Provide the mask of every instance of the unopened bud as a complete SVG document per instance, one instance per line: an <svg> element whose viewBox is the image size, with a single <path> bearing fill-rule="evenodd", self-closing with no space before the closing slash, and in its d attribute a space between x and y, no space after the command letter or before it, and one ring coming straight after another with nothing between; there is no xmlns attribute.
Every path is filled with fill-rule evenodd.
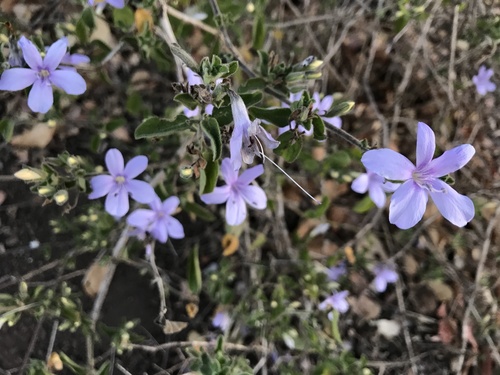
<svg viewBox="0 0 500 375"><path fill-rule="evenodd" d="M67 160L67 164L72 167L74 167L78 165L79 163L78 159L76 157L72 156L70 156Z"/></svg>
<svg viewBox="0 0 500 375"><path fill-rule="evenodd" d="M56 127L57 124L56 120L51 119L47 121L47 125L49 128L53 128Z"/></svg>
<svg viewBox="0 0 500 375"><path fill-rule="evenodd" d="M314 60L310 65L309 63L308 69L312 70L316 70L317 69L323 64L323 60Z"/></svg>
<svg viewBox="0 0 500 375"><path fill-rule="evenodd" d="M54 193L55 189L51 186L43 186L38 188L38 194L42 196L50 196Z"/></svg>
<svg viewBox="0 0 500 375"><path fill-rule="evenodd" d="M321 78L322 74L319 70L318 72L306 72L305 74L305 78L313 80L313 79L317 79Z"/></svg>
<svg viewBox="0 0 500 375"><path fill-rule="evenodd" d="M185 166L181 168L180 174L181 178L188 179L192 177L194 172L192 166Z"/></svg>
<svg viewBox="0 0 500 375"><path fill-rule="evenodd" d="M248 4L247 2L246 10L247 12L252 13L255 11L255 4L254 6L253 2L249 2Z"/></svg>
<svg viewBox="0 0 500 375"><path fill-rule="evenodd" d="M68 192L65 190L59 190L54 194L53 198L57 205L61 206L61 205L65 204L68 200L69 196L68 197Z"/></svg>
<svg viewBox="0 0 500 375"><path fill-rule="evenodd" d="M15 177L20 179L24 181L34 181L43 179L45 177L45 173L42 171L28 168L24 168L14 174Z"/></svg>

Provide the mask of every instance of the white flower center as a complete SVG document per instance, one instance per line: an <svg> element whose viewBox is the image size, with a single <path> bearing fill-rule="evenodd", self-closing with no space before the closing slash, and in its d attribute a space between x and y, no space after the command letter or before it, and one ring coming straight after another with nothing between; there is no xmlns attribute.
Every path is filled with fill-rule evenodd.
<svg viewBox="0 0 500 375"><path fill-rule="evenodd" d="M125 178L122 176L119 176L115 177L115 182L119 184L123 184L125 182Z"/></svg>
<svg viewBox="0 0 500 375"><path fill-rule="evenodd" d="M42 78L47 78L50 74L50 73L47 69L43 69L39 72L39 76Z"/></svg>

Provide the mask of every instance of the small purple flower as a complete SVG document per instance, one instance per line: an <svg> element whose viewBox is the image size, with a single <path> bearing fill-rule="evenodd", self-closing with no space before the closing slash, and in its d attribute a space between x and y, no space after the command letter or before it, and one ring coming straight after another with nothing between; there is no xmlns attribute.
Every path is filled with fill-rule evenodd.
<svg viewBox="0 0 500 375"><path fill-rule="evenodd" d="M111 6L119 9L124 8L125 4L125 0L88 0L88 5L93 7L96 3L98 9L103 9L107 3Z"/></svg>
<svg viewBox="0 0 500 375"><path fill-rule="evenodd" d="M494 73L493 69L487 69L483 64L479 69L479 70L477 75L473 76L472 80L476 87L477 91L480 95L484 95L488 92L492 92L496 90L496 85L492 82L490 80Z"/></svg>
<svg viewBox="0 0 500 375"><path fill-rule="evenodd" d="M225 332L230 328L231 324L231 319L229 315L226 311L220 311L215 314L215 315L212 320L212 325L215 327L219 328L224 332Z"/></svg>
<svg viewBox="0 0 500 375"><path fill-rule="evenodd" d="M221 168L221 173L227 185L216 187L213 192L201 195L201 200L207 204L220 204L226 202L226 220L229 225L234 226L241 224L246 217L247 213L246 203L256 209L265 209L267 205L267 198L263 189L257 186L250 185L250 183L264 172L263 165L258 165L246 170L238 177L238 172L233 169L231 163L230 159L226 158L222 161Z"/></svg>
<svg viewBox="0 0 500 375"><path fill-rule="evenodd" d="M342 262L337 265L329 268L328 268L326 272L328 279L335 282L339 280L339 278L347 274L346 262Z"/></svg>
<svg viewBox="0 0 500 375"><path fill-rule="evenodd" d="M134 179L146 169L148 162L147 157L142 155L132 158L124 167L124 160L120 151L116 149L111 149L106 153L105 160L107 168L111 175L99 175L92 178L90 182L93 192L89 195L88 199L96 199L107 195L105 203L105 208L108 213L115 217L122 217L129 211L129 202L128 193L135 200L140 203L150 203L156 196L154 190L148 183Z"/></svg>
<svg viewBox="0 0 500 375"><path fill-rule="evenodd" d="M353 181L351 186L352 190L358 193L363 194L368 191L370 197L377 207L382 208L384 207L386 200L386 193L391 193L395 191L400 185L387 181L382 177L370 171L360 175Z"/></svg>
<svg viewBox="0 0 500 375"><path fill-rule="evenodd" d="M296 129L301 133L302 133L306 136L311 136L315 130L311 127L312 128L308 130L306 129L301 125L297 126L295 120L292 120L289 125L284 127L280 127L278 130L278 134L280 135L287 131L291 131ZM290 93L289 100L292 102L300 100L300 99L302 95L302 90L301 92L295 93ZM282 102L281 105L282 108L289 108L289 104Z"/></svg>
<svg viewBox="0 0 500 375"><path fill-rule="evenodd" d="M203 80L200 75L196 73L192 70L191 69L186 67L186 71L185 69L187 83L191 86L196 85L201 85L204 83Z"/></svg>
<svg viewBox="0 0 500 375"><path fill-rule="evenodd" d="M417 136L416 166L404 156L390 149L371 150L364 153L361 160L365 168L389 180L402 181L402 185L396 190L391 198L389 210L389 221L402 229L407 229L412 227L421 220L425 211L429 194L443 216L453 224L460 227L465 226L474 216L474 205L471 199L458 193L440 178L461 168L471 159L475 152L474 146L468 144L462 145L445 152L439 157L433 160L435 148L435 137L431 127L419 121L418 125Z"/></svg>
<svg viewBox="0 0 500 375"><path fill-rule="evenodd" d="M151 233L151 236L160 242L166 243L169 237L176 239L184 238L184 230L182 225L177 219L172 217L172 215L176 210L180 202L178 197L174 196L167 198L163 203L157 195L149 204L151 209L137 209L127 217L127 223L130 225Z"/></svg>
<svg viewBox="0 0 500 375"><path fill-rule="evenodd" d="M34 44L23 36L18 43L23 52L23 57L29 68L14 68L4 71L0 79L0 90L15 91L21 90L33 84L28 97L28 106L35 112L45 113L49 110L53 103L53 98L52 85L59 87L69 94L74 95L82 94L86 89L86 84L83 78L74 70L62 69L57 69L67 51L67 38L63 38L51 45L43 59Z"/></svg>
<svg viewBox="0 0 500 375"><path fill-rule="evenodd" d="M374 287L377 292L381 293L385 291L388 283L395 283L398 279L398 275L392 266L385 264L379 264L374 267L373 271L375 275L375 279L373 281Z"/></svg>
<svg viewBox="0 0 500 375"><path fill-rule="evenodd" d="M322 302L318 305L319 310L323 311L331 308L341 313L347 312L349 308L349 305L346 299L349 293L348 291L341 291L334 294L327 298Z"/></svg>
<svg viewBox="0 0 500 375"><path fill-rule="evenodd" d="M77 53L71 54L67 52L61 61L61 64L70 65L74 65L85 64L90 62L90 58L88 56L81 54Z"/></svg>
<svg viewBox="0 0 500 375"><path fill-rule="evenodd" d="M313 98L315 102L312 108L318 110L318 114L323 120L323 121L327 122L337 128L342 128L342 122L341 118L337 116L331 117L325 117L324 114L331 108L334 101L333 95L327 95L321 100L318 92L313 93Z"/></svg>
<svg viewBox="0 0 500 375"><path fill-rule="evenodd" d="M268 148L273 149L277 148L280 142L276 141L260 124L260 120L257 119L251 122L245 105L241 97L229 89L229 94L231 102L231 107L234 123L234 129L230 141L230 156L232 165L234 170L239 170L243 160L247 165L252 163L255 155L261 155L262 151L262 143Z"/></svg>

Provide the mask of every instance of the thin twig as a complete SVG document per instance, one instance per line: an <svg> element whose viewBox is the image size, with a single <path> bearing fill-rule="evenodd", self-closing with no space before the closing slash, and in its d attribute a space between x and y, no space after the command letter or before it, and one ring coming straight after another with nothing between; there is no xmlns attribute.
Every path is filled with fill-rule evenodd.
<svg viewBox="0 0 500 375"><path fill-rule="evenodd" d="M451 103L454 107L456 104L453 93L453 83L456 77L455 66L455 58L457 42L458 19L459 9L459 5L455 5L454 12L453 25L451 39L450 56L450 60L448 68L448 95Z"/></svg>
<svg viewBox="0 0 500 375"><path fill-rule="evenodd" d="M166 311L166 306L165 291L162 278L160 274L157 266L155 260L155 241L151 245L151 252L149 256L150 264L153 270L154 280L157 285L159 294L160 302L160 308L159 317L163 317Z"/></svg>
<svg viewBox="0 0 500 375"><path fill-rule="evenodd" d="M204 31L220 38L220 34L219 30L202 22L201 21L189 16L167 4L166 3L166 8L169 14L178 19L184 22L192 25L199 28Z"/></svg>
<svg viewBox="0 0 500 375"><path fill-rule="evenodd" d="M45 319L45 315L42 315L37 324L34 332L32 337L25 355L21 366L18 372L20 374L24 374L25 367L27 366L28 362L33 351L40 332L41 327Z"/></svg>
<svg viewBox="0 0 500 375"><path fill-rule="evenodd" d="M48 347L47 349L46 360L47 364L49 360L54 347L56 337L59 324L59 320L55 320L53 323L53 325L50 338L49 341Z"/></svg>
<svg viewBox="0 0 500 375"><path fill-rule="evenodd" d="M169 342L154 346L145 345L137 344L132 344L127 347L131 350L140 350L154 353L159 351L166 350L173 348L186 348L190 347L205 348L214 348L218 345L216 341L189 341L185 342L179 341L181 342ZM269 349L259 345L245 346L246 345L224 342L223 344L223 348L230 351L249 352L256 352L260 353L269 354L270 350Z"/></svg>

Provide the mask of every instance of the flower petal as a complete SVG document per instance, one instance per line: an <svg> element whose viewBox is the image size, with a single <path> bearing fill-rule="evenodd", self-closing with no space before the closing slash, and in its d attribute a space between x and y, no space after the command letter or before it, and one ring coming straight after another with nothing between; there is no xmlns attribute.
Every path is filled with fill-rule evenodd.
<svg viewBox="0 0 500 375"><path fill-rule="evenodd" d="M406 157L390 149L384 148L383 149L371 150L364 153L361 160L367 170L369 170L385 178L392 180L400 180L404 181L410 179L415 166Z"/></svg>
<svg viewBox="0 0 500 375"><path fill-rule="evenodd" d="M45 57L43 61L43 67L51 72L55 71L55 70L59 65L64 56L67 52L68 46L68 41L66 37L63 37L51 45L48 49L46 53Z"/></svg>
<svg viewBox="0 0 500 375"><path fill-rule="evenodd" d="M384 277L380 276L376 276L373 282L376 291L380 293L385 292L387 288L387 281Z"/></svg>
<svg viewBox="0 0 500 375"><path fill-rule="evenodd" d="M124 8L125 4L124 0L106 0L107 3L114 7L119 9Z"/></svg>
<svg viewBox="0 0 500 375"><path fill-rule="evenodd" d="M326 95L319 103L318 107L317 107L321 115L321 111L325 113L331 108L334 101L333 96L331 95Z"/></svg>
<svg viewBox="0 0 500 375"><path fill-rule="evenodd" d="M248 186L240 187L239 191L241 195L248 205L256 209L265 209L267 206L267 198L265 193L263 189L257 186L250 185Z"/></svg>
<svg viewBox="0 0 500 375"><path fill-rule="evenodd" d="M475 150L473 146L468 144L464 144L456 147L450 150L446 151L439 157L431 161L427 168L425 168L422 172L426 174L431 175L434 177L440 177L456 171L464 166L468 163L475 153Z"/></svg>
<svg viewBox="0 0 500 375"><path fill-rule="evenodd" d="M70 54L70 52L66 53L61 61L62 64L75 65L83 64L88 63L91 61L89 57L85 55L77 53L73 54Z"/></svg>
<svg viewBox="0 0 500 375"><path fill-rule="evenodd" d="M157 220L153 225L151 232L151 235L157 240L162 243L166 243L168 239L168 233L166 224L164 220Z"/></svg>
<svg viewBox="0 0 500 375"><path fill-rule="evenodd" d="M40 53L35 45L29 40L23 36L19 40L18 44L21 49L23 53L23 57L26 62L30 68L37 71L41 69L42 65L42 59Z"/></svg>
<svg viewBox="0 0 500 375"><path fill-rule="evenodd" d="M154 211L147 209L136 209L127 217L127 221L128 225L136 227L146 231L154 219L155 215Z"/></svg>
<svg viewBox="0 0 500 375"><path fill-rule="evenodd" d="M47 80L37 79L34 83L30 91L28 98L28 105L32 111L41 113L45 113L49 111L53 104L53 95L52 88L50 84Z"/></svg>
<svg viewBox="0 0 500 375"><path fill-rule="evenodd" d="M260 165L255 166L244 171L242 173L237 179L237 182L239 186L244 186L249 184L258 177L264 173L264 168L262 164L258 164Z"/></svg>
<svg viewBox="0 0 500 375"><path fill-rule="evenodd" d="M140 203L144 203L144 204L152 202L157 196L152 186L148 183L143 181L137 180L128 180L126 183L126 189L131 195L132 199Z"/></svg>
<svg viewBox="0 0 500 375"><path fill-rule="evenodd" d="M94 177L90 180L90 184L93 190L92 193L89 194L88 199L96 199L102 197L110 192L114 185L114 180L112 176L106 175L99 175Z"/></svg>
<svg viewBox="0 0 500 375"><path fill-rule="evenodd" d="M244 131L242 126L238 126L236 122L230 140L230 159L234 170L240 170L242 163L242 154L241 156L243 141L243 133Z"/></svg>
<svg viewBox="0 0 500 375"><path fill-rule="evenodd" d="M4 71L0 79L0 90L12 91L16 91L21 90L33 84L38 78L37 72L31 69L23 68L12 68Z"/></svg>
<svg viewBox="0 0 500 375"><path fill-rule="evenodd" d="M147 167L148 163L148 159L145 155L140 155L135 157L128 161L123 171L123 175L128 179L133 179L143 172Z"/></svg>
<svg viewBox="0 0 500 375"><path fill-rule="evenodd" d="M435 149L435 137L434 133L430 127L423 122L419 122L417 131L416 154L416 164L417 168L421 167L429 163L432 159L434 155Z"/></svg>
<svg viewBox="0 0 500 375"><path fill-rule="evenodd" d="M225 181L228 185L232 185L238 178L238 174L237 170L235 170L231 161L229 158L224 158L221 164L221 174Z"/></svg>
<svg viewBox="0 0 500 375"><path fill-rule="evenodd" d="M470 221L471 221L475 214L474 205L471 199L466 196L460 194L443 181L436 179L433 183L433 189L444 191L442 192L430 192L431 197L441 214L449 221L453 224L459 227L463 227Z"/></svg>
<svg viewBox="0 0 500 375"><path fill-rule="evenodd" d="M274 149L278 147L280 144L280 142L275 140L271 135L271 134L264 129L261 125L258 125L257 134L257 135L260 140L266 147L270 149Z"/></svg>
<svg viewBox="0 0 500 375"><path fill-rule="evenodd" d="M407 229L414 226L422 218L425 211L428 198L427 191L419 187L412 179L402 184L394 193L391 199L389 211L389 219L390 223L394 224L401 229Z"/></svg>
<svg viewBox="0 0 500 375"><path fill-rule="evenodd" d="M231 192L226 204L226 220L228 225L235 226L241 224L245 219L247 214L247 210L245 202L242 196L239 194Z"/></svg>
<svg viewBox="0 0 500 375"><path fill-rule="evenodd" d="M385 206L386 200L386 195L384 190L383 189L381 184L371 184L369 188L369 194L370 198L373 202L378 208L382 208Z"/></svg>
<svg viewBox="0 0 500 375"><path fill-rule="evenodd" d="M334 117L321 117L325 123L326 122L327 122L335 127L340 129L342 126L342 121L340 117L336 116Z"/></svg>
<svg viewBox="0 0 500 375"><path fill-rule="evenodd" d="M128 195L126 190L123 186L119 186L118 188L111 190L106 199L105 204L105 210L111 215L115 217L122 217L128 212L129 208L129 202Z"/></svg>
<svg viewBox="0 0 500 375"><path fill-rule="evenodd" d="M369 176L367 173L363 173L354 180L351 185L351 189L355 192L361 194L367 193L369 181Z"/></svg>
<svg viewBox="0 0 500 375"><path fill-rule="evenodd" d="M79 73L72 69L62 69L53 71L50 75L49 79L54 85L60 88L70 95L80 95L86 91L86 85L85 81Z"/></svg>
<svg viewBox="0 0 500 375"><path fill-rule="evenodd" d="M115 177L123 174L124 170L124 161L122 153L116 148L113 148L108 150L105 157L105 161L107 168L111 175Z"/></svg>
<svg viewBox="0 0 500 375"><path fill-rule="evenodd" d="M172 196L168 198L162 203L162 210L166 215L170 215L174 213L174 212L177 208L179 206L180 202L179 198L176 196Z"/></svg>
<svg viewBox="0 0 500 375"><path fill-rule="evenodd" d="M231 192L230 186L226 185L223 186L214 188L213 192L201 195L200 198L205 204L218 204L223 203L227 201L230 195L230 190Z"/></svg>
<svg viewBox="0 0 500 375"><path fill-rule="evenodd" d="M182 224L176 218L170 217L166 217L165 220L168 233L168 236L175 239L180 239L185 237L184 230Z"/></svg>

